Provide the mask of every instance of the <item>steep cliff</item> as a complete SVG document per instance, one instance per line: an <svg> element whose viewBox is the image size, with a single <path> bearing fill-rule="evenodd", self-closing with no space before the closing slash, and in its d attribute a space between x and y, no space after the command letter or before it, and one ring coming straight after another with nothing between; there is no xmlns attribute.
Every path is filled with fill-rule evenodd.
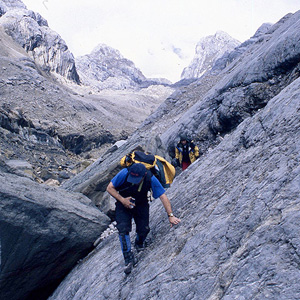
<svg viewBox="0 0 300 300"><path fill-rule="evenodd" d="M203 38L197 43L195 51L195 55L192 61L189 66L184 69L181 75L181 79L200 78L204 73L208 71L214 66L215 62L223 56L233 51L236 47L240 45L240 42L230 36L226 32L218 31L215 35L209 36Z"/></svg>
<svg viewBox="0 0 300 300"><path fill-rule="evenodd" d="M23 47L43 70L66 79L76 83L80 83L75 64L75 60L72 53L69 50L64 40L54 31L49 28L47 21L39 14L20 7L24 5L18 5L18 1L12 3L12 4L5 13L0 19L0 26L2 26L7 34L11 36L19 45ZM3 3L2 7L7 4Z"/></svg>

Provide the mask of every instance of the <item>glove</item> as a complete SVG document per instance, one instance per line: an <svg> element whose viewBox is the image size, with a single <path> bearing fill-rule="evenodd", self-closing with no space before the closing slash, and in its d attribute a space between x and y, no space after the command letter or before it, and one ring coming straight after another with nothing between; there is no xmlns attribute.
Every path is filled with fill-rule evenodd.
<svg viewBox="0 0 300 300"><path fill-rule="evenodd" d="M171 162L171 164L175 167L177 167L179 164L179 160L175 158L173 158Z"/></svg>

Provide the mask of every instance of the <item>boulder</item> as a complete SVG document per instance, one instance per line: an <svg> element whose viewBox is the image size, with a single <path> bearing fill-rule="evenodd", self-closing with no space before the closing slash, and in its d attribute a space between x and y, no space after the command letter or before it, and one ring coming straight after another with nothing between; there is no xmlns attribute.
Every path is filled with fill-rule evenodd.
<svg viewBox="0 0 300 300"><path fill-rule="evenodd" d="M49 294L76 264L82 258L93 249L93 244L110 223L110 219L92 205L89 199L80 194L67 192L64 190L36 183L28 178L16 175L15 163L10 162L10 166L2 163L0 167L0 199L0 253L1 257L0 264L1 271L0 276L0 299L46 299Z"/></svg>
<svg viewBox="0 0 300 300"><path fill-rule="evenodd" d="M17 173L18 173L22 176L26 176L30 178L33 178L33 169L32 165L28 162L23 160L7 160L5 163Z"/></svg>

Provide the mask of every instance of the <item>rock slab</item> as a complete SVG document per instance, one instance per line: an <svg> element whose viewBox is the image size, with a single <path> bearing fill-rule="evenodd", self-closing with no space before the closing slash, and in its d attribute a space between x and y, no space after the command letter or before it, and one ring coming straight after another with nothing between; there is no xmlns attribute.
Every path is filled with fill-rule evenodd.
<svg viewBox="0 0 300 300"><path fill-rule="evenodd" d="M1 256L0 265L1 270L0 277L0 299L45 299L53 289L74 266L78 260L84 257L93 247L93 243L107 227L110 219L92 205L89 199L80 194L69 193L61 189L38 184L27 178L6 172L12 170L10 166L4 166L3 162L0 171L0 252Z"/></svg>

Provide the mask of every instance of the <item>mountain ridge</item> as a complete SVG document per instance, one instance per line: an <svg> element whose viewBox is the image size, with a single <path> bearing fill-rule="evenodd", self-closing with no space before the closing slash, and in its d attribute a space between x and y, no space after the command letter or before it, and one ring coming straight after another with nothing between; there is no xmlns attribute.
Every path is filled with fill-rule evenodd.
<svg viewBox="0 0 300 300"><path fill-rule="evenodd" d="M139 69L136 68L133 62L123 57L119 51L104 44L100 44L94 48L90 54L82 56L76 58L76 63L79 74L82 79L82 83L88 86L93 86L102 89L115 89L138 88L142 82L146 80L146 78Z"/></svg>
<svg viewBox="0 0 300 300"><path fill-rule="evenodd" d="M196 46L195 51L195 55L189 66L184 69L181 75L181 79L200 78L203 74L211 69L217 60L227 53L233 51L236 47L240 45L240 42L233 38L228 34L222 31L218 31L213 35L207 36L200 39Z"/></svg>
<svg viewBox="0 0 300 300"><path fill-rule="evenodd" d="M54 31L49 28L46 20L39 14L24 8L16 7L13 6L3 14L0 19L0 24L8 35L12 37L19 45L23 47L41 68L50 73L56 76L60 79L64 78L79 84L79 77L76 70L74 56L69 50L64 40Z"/></svg>

